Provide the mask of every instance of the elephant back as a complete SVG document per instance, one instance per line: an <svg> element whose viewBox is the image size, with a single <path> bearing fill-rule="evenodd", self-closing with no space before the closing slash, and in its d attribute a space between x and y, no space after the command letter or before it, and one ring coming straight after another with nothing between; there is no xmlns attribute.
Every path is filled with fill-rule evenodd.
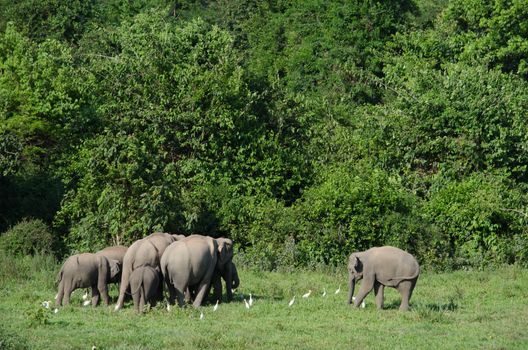
<svg viewBox="0 0 528 350"><path fill-rule="evenodd" d="M104 256L108 259L117 261L121 264L123 263L124 257L125 256L128 249L128 247L120 245L116 246L113 246L105 248L95 253L98 255Z"/></svg>

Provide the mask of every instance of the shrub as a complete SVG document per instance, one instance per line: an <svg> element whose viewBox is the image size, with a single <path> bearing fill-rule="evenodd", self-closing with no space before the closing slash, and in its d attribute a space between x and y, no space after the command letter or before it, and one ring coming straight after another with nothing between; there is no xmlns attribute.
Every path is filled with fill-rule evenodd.
<svg viewBox="0 0 528 350"><path fill-rule="evenodd" d="M54 238L47 224L39 219L23 219L23 220L11 228L2 235L0 242L0 247L11 254L20 255L33 255L37 253L53 253L54 249Z"/></svg>

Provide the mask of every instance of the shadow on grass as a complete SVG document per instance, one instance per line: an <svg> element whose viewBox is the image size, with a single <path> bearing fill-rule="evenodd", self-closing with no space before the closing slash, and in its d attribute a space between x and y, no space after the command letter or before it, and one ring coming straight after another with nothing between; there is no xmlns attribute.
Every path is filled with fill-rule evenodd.
<svg viewBox="0 0 528 350"><path fill-rule="evenodd" d="M453 299L449 299L448 302L444 303L440 302L436 303L420 303L415 304L410 302L410 311L423 309L435 312L456 311L459 307L457 303ZM394 300L384 305L384 309L391 310L395 310L399 309L402 300Z"/></svg>

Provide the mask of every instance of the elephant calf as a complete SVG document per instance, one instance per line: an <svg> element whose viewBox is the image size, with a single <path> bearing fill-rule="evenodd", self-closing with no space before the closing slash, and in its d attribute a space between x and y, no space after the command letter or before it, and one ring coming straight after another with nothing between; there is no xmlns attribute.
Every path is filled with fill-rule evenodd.
<svg viewBox="0 0 528 350"><path fill-rule="evenodd" d="M144 306L147 302L154 306L156 302L156 299L160 282L160 273L159 268L154 268L150 266L141 266L132 271L129 281L135 310L139 313L143 313Z"/></svg>
<svg viewBox="0 0 528 350"><path fill-rule="evenodd" d="M353 304L357 307L361 304L368 293L373 289L376 297L376 304L379 309L383 309L384 298L383 294L385 286L396 288L401 295L402 299L400 310L408 310L409 306L409 302L420 272L419 264L412 255L400 249L389 246L377 247L361 252L356 252L350 255L348 266L350 290L349 288L348 303L351 304L356 281L363 279L362 285Z"/></svg>
<svg viewBox="0 0 528 350"><path fill-rule="evenodd" d="M56 299L56 306L69 304L71 294L75 289L92 287L92 305L96 306L99 302L100 295L102 295L103 301L106 306L109 304L109 299L107 287L108 282L116 279L120 272L120 266L118 261L111 259L99 254L87 253L70 256L64 263L57 277L59 283L58 292Z"/></svg>

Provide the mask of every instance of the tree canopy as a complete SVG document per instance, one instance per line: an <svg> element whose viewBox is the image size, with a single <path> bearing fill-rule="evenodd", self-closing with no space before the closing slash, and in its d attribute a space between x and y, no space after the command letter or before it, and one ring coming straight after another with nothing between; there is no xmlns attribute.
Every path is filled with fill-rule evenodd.
<svg viewBox="0 0 528 350"><path fill-rule="evenodd" d="M0 155L0 233L29 217L45 221L64 252L91 251L110 244L131 242L156 230L233 237L242 262L262 268L342 263L350 252L388 243L413 252L424 265L439 268L478 267L490 263L528 263L527 191L528 139L528 8L522 0L283 1L279 0L187 1L146 0L126 1L0 0Z"/></svg>

